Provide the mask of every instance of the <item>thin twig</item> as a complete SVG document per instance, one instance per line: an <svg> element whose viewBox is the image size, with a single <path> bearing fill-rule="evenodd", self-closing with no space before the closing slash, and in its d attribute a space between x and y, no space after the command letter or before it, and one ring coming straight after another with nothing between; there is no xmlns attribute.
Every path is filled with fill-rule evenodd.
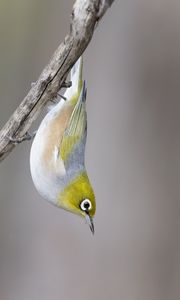
<svg viewBox="0 0 180 300"><path fill-rule="evenodd" d="M17 139L18 140L23 139L32 124L36 119L40 112L47 102L56 98L60 88L64 85L68 72L79 57L85 50L91 39L97 22L104 14L107 9L112 3L114 1L102 0L76 0L71 16L70 32L59 46L50 60L47 66L45 67L37 81L33 83L30 90L24 99L5 125L0 132L0 162L11 152L15 145L12 141Z"/></svg>

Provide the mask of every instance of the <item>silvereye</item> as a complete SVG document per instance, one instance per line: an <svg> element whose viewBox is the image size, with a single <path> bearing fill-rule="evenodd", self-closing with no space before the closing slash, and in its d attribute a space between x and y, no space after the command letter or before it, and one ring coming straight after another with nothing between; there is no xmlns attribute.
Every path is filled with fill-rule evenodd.
<svg viewBox="0 0 180 300"><path fill-rule="evenodd" d="M71 87L67 89L64 95L65 100L61 99L57 104L53 106L42 121L39 127L31 147L30 158L30 168L33 181L36 188L42 197L59 207L71 212L79 215L85 218L90 227L91 231L94 233L93 217L96 209L95 196L85 168L85 149L87 130L87 117L85 104L86 100L86 89L85 82L82 78L82 68L83 62L81 56L71 70Z"/></svg>

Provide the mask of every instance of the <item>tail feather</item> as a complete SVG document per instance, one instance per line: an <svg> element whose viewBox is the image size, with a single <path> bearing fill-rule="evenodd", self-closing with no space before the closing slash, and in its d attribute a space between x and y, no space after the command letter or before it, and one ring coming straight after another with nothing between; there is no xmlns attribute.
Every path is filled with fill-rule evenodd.
<svg viewBox="0 0 180 300"><path fill-rule="evenodd" d="M71 71L70 80L72 81L72 85L71 88L75 91L73 92L77 92L81 90L82 86L82 72L83 64L83 60L82 55L77 61L73 67L72 67Z"/></svg>
<svg viewBox="0 0 180 300"><path fill-rule="evenodd" d="M85 81L84 79L83 84L80 95L79 100L79 102L86 102L86 100L87 90Z"/></svg>
<svg viewBox="0 0 180 300"><path fill-rule="evenodd" d="M70 74L70 79L72 83L71 87L67 88L65 92L64 97L68 100L66 101L71 101L73 98L73 106L78 101L79 97L80 94L83 86L82 73L83 64L83 60L82 55L77 61L73 67L72 68Z"/></svg>

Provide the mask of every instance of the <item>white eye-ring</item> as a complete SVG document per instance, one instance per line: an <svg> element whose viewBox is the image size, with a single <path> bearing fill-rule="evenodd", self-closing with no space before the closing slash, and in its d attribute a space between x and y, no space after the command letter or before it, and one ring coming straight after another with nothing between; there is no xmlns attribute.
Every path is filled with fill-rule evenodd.
<svg viewBox="0 0 180 300"><path fill-rule="evenodd" d="M84 211L89 211L92 207L91 201L88 199L84 199L80 204L80 208Z"/></svg>

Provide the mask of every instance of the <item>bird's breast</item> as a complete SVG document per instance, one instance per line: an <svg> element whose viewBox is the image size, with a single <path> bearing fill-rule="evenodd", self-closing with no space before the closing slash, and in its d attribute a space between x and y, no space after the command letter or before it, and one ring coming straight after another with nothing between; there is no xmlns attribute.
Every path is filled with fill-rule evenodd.
<svg viewBox="0 0 180 300"><path fill-rule="evenodd" d="M36 135L32 144L30 156L30 165L32 178L35 185L37 189L42 196L48 200L53 201L63 186L64 178L66 176L66 172L63 160L61 158L59 152L61 141L65 130L67 126L73 110L72 106L64 104L64 105L57 104L45 117L41 123Z"/></svg>

